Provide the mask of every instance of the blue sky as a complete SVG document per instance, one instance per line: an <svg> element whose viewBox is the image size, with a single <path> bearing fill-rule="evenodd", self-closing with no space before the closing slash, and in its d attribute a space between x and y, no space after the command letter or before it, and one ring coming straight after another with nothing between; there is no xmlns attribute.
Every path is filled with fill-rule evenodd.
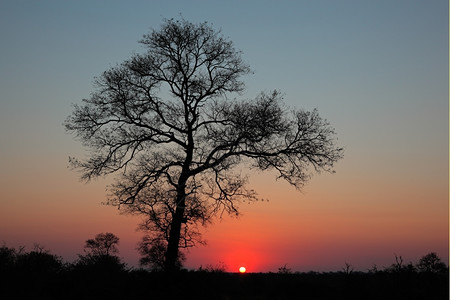
<svg viewBox="0 0 450 300"><path fill-rule="evenodd" d="M427 207L435 207L421 220L425 227L434 216L442 221L448 214L448 1L431 1L180 1L18 1L2 0L0 4L0 188L0 215L30 210L49 209L68 191L72 193L91 188L79 183L76 175L67 170L67 156L84 155L80 144L65 132L61 124L71 111L71 105L90 95L95 76L144 49L137 41L152 28L158 29L164 18L184 18L193 22L208 21L230 38L255 72L246 78L247 88L246 98L252 98L262 91L278 89L285 93L285 100L288 105L308 109L316 108L336 129L340 143L346 148L345 159L338 164L333 185L347 191L353 189L355 182L373 196L371 205L381 197L380 191L401 187L393 196L395 200L406 190L419 189L416 194L431 195L431 191L439 191L433 199L417 200L413 214ZM29 238L25 233L10 233L4 228L0 233L7 241ZM395 205L395 212L408 205L408 198L397 202L380 199L380 205ZM363 202L358 193L348 193L346 205ZM2 228L16 226L22 216L18 213L16 220L3 221ZM97 195L104 194L104 182L93 183ZM20 190L38 190L36 199L31 199ZM61 191L55 195L44 191L56 184ZM327 188L313 183L309 191L313 196L315 189ZM48 240L37 230L36 240ZM103 199L90 200L98 204Z"/></svg>

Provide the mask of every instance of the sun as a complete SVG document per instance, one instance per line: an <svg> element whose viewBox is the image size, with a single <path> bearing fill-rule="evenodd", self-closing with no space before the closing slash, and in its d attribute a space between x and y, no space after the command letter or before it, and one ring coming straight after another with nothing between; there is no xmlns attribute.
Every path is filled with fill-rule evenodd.
<svg viewBox="0 0 450 300"><path fill-rule="evenodd" d="M246 272L246 268L242 266L239 268L239 272L241 273L245 273Z"/></svg>

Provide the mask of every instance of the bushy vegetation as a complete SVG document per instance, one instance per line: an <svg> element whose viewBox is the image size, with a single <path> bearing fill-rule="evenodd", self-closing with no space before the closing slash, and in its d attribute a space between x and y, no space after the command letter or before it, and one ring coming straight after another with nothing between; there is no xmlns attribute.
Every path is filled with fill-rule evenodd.
<svg viewBox="0 0 450 300"><path fill-rule="evenodd" d="M376 265L366 272L354 271L352 266L346 262L341 271L320 273L316 272L300 273L294 272L284 264L276 273L252 273L248 274L226 273L224 264L208 265L192 271L184 270L173 273L162 272L155 269L148 270L128 268L117 255L116 247L119 241L112 236L104 240L105 235L97 235L95 239L86 241L85 250L73 263L63 262L61 258L38 244L29 252L22 247L16 249L3 245L0 249L0 299L124 299L139 298L162 299L320 299L449 299L449 269L434 252L422 257L416 264L410 263L405 264L401 256L395 256L395 261L391 266L379 269Z"/></svg>

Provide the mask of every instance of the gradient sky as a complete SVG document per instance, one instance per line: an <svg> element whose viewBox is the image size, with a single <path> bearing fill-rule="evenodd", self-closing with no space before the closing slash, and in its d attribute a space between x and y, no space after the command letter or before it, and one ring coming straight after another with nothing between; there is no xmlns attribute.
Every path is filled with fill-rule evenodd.
<svg viewBox="0 0 450 300"><path fill-rule="evenodd" d="M401 255L405 262L414 261L433 250L448 263L449 206L448 181L448 112L448 2L443 0L329 1L81 1L29 1L1 0L0 5L0 241L11 247L24 245L30 250L35 241L71 262L82 250L84 241L101 232L112 232L121 238L121 255L129 265L136 266L139 257L135 249L142 233L136 231L137 219L121 215L116 208L100 205L106 198L105 187L112 178L100 179L87 184L79 181L79 174L67 168L69 156L85 156L81 144L63 130L62 122L72 111L71 105L90 95L94 77L144 49L137 41L152 28L158 29L163 19L182 16L192 22L208 21L232 40L255 73L245 78L247 85L246 98L252 98L262 91L281 89L288 105L310 110L314 108L336 128L340 145L345 148L345 158L336 165L336 174L316 174L301 192L265 173L255 174L251 181L252 187L270 201L241 205L242 217L218 220L204 232L209 246L191 249L185 266L192 268L223 262L231 272L244 264L249 272L274 271L285 264L296 271L336 271L350 263L358 270L366 270L374 264L386 268L395 261L394 255Z"/></svg>

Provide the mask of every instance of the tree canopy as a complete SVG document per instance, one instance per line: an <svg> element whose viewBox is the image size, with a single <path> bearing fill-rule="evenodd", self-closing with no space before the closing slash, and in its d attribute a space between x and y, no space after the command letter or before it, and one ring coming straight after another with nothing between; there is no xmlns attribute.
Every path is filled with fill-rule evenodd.
<svg viewBox="0 0 450 300"><path fill-rule="evenodd" d="M109 204L117 205L130 204L125 207L126 212L144 214L148 217L142 227L153 232L154 243L160 246L162 241L166 245L165 264L167 270L175 269L180 247L190 247L200 240L197 226L205 225L217 213L238 213L237 201L257 199L256 192L248 188L246 174L241 173L239 167L244 165L250 169L274 170L278 177L300 189L315 170L332 172L335 162L342 158L343 149L336 145L335 131L326 120L320 117L317 110L288 109L282 102L282 94L278 91L258 94L253 100L240 100L246 87L241 77L250 73L250 68L242 59L241 52L235 49L233 43L207 23L195 24L185 20L165 20L160 29L145 35L141 41L147 52L136 54L121 64L106 71L95 81L95 91L80 105L75 105L74 110L65 123L66 130L74 133L91 152L87 160L70 159L71 164L82 171L82 178L89 179L114 173L118 174L116 183L110 186Z"/></svg>
<svg viewBox="0 0 450 300"><path fill-rule="evenodd" d="M118 249L117 247L119 243L119 238L112 233L106 232L108 233L100 233L96 235L94 239L87 239L84 248L85 252L89 255L96 256L107 256L118 253Z"/></svg>

